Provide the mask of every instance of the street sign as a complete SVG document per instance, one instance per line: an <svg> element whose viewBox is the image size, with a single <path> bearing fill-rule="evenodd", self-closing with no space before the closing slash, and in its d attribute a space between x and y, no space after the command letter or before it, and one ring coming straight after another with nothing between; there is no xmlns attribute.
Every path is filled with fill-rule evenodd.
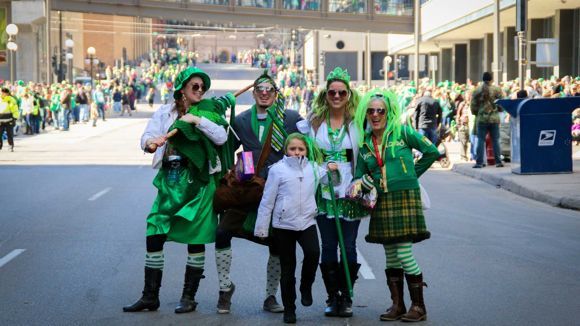
<svg viewBox="0 0 580 326"><path fill-rule="evenodd" d="M542 38L536 40L536 59L535 63L537 67L551 67L559 65L559 57L558 50L559 52L558 43L558 39L550 38Z"/></svg>

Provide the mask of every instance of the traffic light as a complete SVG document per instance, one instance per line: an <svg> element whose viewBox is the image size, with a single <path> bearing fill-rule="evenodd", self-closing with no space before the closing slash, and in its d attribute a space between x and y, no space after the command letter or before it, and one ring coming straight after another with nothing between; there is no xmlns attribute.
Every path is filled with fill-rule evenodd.
<svg viewBox="0 0 580 326"><path fill-rule="evenodd" d="M296 29L292 29L291 32L291 39L293 42L296 41L297 37L297 33Z"/></svg>
<svg viewBox="0 0 580 326"><path fill-rule="evenodd" d="M319 57L319 59L320 65L324 66L325 64L325 52L323 51L321 51Z"/></svg>
<svg viewBox="0 0 580 326"><path fill-rule="evenodd" d="M56 54L53 54L51 58L51 65L54 71L58 70L57 69L57 58Z"/></svg>

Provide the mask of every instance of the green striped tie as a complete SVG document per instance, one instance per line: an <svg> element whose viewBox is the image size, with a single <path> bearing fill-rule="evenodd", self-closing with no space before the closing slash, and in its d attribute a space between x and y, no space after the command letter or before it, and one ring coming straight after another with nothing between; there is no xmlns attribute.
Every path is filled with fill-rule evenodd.
<svg viewBox="0 0 580 326"><path fill-rule="evenodd" d="M284 107L284 97L278 92L276 103L275 107L269 109L268 113L271 118L273 122L273 128L272 132L271 145L274 150L278 152L282 150L284 143L286 135L287 136L286 132L283 126L285 105Z"/></svg>

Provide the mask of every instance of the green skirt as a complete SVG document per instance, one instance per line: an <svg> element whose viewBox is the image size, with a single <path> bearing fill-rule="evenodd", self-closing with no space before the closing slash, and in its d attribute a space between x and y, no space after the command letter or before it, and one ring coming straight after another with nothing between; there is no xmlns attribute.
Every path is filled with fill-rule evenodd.
<svg viewBox="0 0 580 326"><path fill-rule="evenodd" d="M385 193L380 193L376 206L371 215L369 226L369 232L365 239L369 243L391 244L405 242L411 242L415 243L429 238L430 234L426 227L421 200L420 189L403 190Z"/></svg>
<svg viewBox="0 0 580 326"><path fill-rule="evenodd" d="M167 240L188 244L203 244L215 242L215 235L218 221L217 216L213 209L213 198L216 188L216 179L210 176L208 185L203 185L196 181L190 182L190 172L187 168L181 170L177 181L171 184L167 180L168 169L161 168L153 182L154 186L159 190L147 219L147 236L162 234L167 234Z"/></svg>

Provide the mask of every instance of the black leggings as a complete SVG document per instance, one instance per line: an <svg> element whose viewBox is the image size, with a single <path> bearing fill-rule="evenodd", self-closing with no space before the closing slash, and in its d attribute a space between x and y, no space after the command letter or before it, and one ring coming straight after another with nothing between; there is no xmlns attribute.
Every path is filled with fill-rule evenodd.
<svg viewBox="0 0 580 326"><path fill-rule="evenodd" d="M162 251L165 243L167 239L167 235L163 234L158 235L146 236L146 248L147 252L157 252ZM200 253L205 252L205 244L188 244L188 254Z"/></svg>
<svg viewBox="0 0 580 326"><path fill-rule="evenodd" d="M314 282L320 255L320 247L316 225L313 225L302 231L297 231L274 228L273 233L274 241L280 249L281 277L280 281L282 298L285 311L294 312L296 308L295 303L296 296L295 281L296 259L296 242L302 247L304 255L301 274L301 286L309 290Z"/></svg>
<svg viewBox="0 0 580 326"><path fill-rule="evenodd" d="M231 241L233 237L237 237L241 238L260 244L268 246L270 255L275 256L279 256L278 252L277 247L274 242L269 239L265 241L252 235L238 235L237 233L227 230L218 227L216 231L216 238L215 249L223 249L231 247Z"/></svg>

